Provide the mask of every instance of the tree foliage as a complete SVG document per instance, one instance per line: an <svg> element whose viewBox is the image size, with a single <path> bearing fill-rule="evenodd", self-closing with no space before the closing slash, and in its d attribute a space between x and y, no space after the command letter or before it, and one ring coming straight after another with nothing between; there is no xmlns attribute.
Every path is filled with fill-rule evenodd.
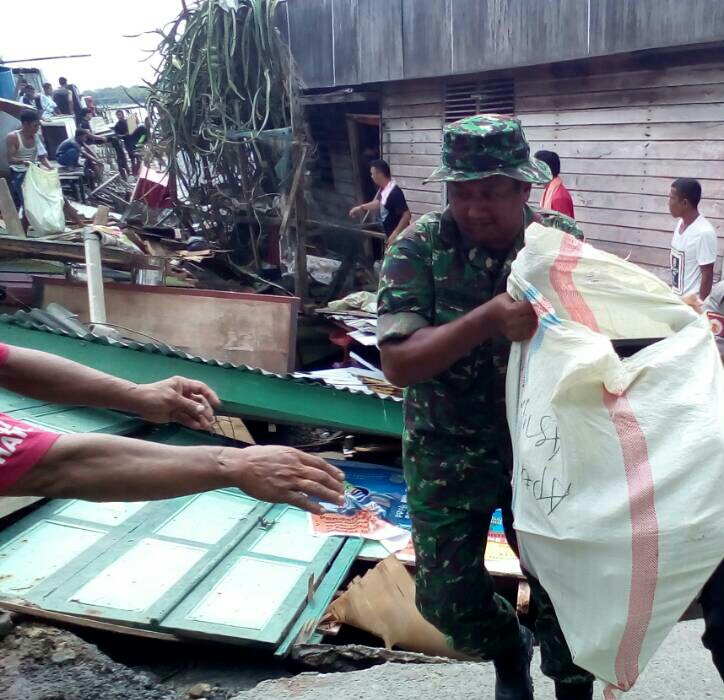
<svg viewBox="0 0 724 700"><path fill-rule="evenodd" d="M149 88L145 86L132 86L128 87L120 86L115 87L108 87L90 91L87 91L83 94L90 94L96 105L112 107L118 105L127 105L134 102L144 105L147 102L150 92Z"/></svg>

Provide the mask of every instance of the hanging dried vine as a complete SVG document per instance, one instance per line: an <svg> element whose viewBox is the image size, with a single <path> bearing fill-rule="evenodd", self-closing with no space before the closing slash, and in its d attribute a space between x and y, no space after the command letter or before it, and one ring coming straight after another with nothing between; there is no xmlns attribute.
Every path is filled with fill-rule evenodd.
<svg viewBox="0 0 724 700"><path fill-rule="evenodd" d="M292 114L298 89L288 49L275 25L278 0L203 0L180 14L165 30L160 30L162 38L156 53L161 59L147 104L152 123L151 153L162 160L177 182L181 212L199 222L198 212L203 212L203 225L208 235L221 235L235 225L240 211L253 216L255 201L285 186L262 138L273 130L292 126L293 121L301 117Z"/></svg>

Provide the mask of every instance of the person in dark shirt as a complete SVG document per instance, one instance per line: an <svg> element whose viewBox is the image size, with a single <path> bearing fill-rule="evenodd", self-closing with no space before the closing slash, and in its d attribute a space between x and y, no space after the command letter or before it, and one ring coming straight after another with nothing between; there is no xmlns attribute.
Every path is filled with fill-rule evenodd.
<svg viewBox="0 0 724 700"><path fill-rule="evenodd" d="M22 103L36 110L41 116L43 112L40 96L36 95L35 89L31 84L25 84L23 91Z"/></svg>
<svg viewBox="0 0 724 700"><path fill-rule="evenodd" d="M87 108L82 108L76 119L76 124L78 128L83 129L90 132L91 129L90 124L90 120L91 110Z"/></svg>
<svg viewBox="0 0 724 700"><path fill-rule="evenodd" d="M127 139L129 132L128 125L124 111L120 109L116 111L117 123L111 127L114 134L108 138L111 144L114 149L119 170L122 179L127 180L129 172L128 162L124 148L127 144Z"/></svg>
<svg viewBox="0 0 724 700"><path fill-rule="evenodd" d="M370 202L353 207L348 214L353 218L363 215L368 212L379 213L383 229L387 237L386 247L390 245L401 232L410 224L411 214L402 190L392 178L390 167L386 161L381 159L373 161L370 165L370 176L379 189L374 199Z"/></svg>
<svg viewBox="0 0 724 700"><path fill-rule="evenodd" d="M124 110L118 109L116 112L117 123L112 127L111 127L117 136L124 136L128 135L129 131L128 123L125 114Z"/></svg>
<svg viewBox="0 0 724 700"><path fill-rule="evenodd" d="M62 167L77 168L80 166L80 161L81 155L84 159L84 168L85 174L92 186L101 182L103 171L103 164L88 146L88 142L91 135L88 131L82 128L78 128L74 136L63 141L58 147L56 151L56 160Z"/></svg>
<svg viewBox="0 0 724 700"><path fill-rule="evenodd" d="M60 114L69 115L74 115L72 94L67 85L67 79L62 76L59 80L59 87L52 92L52 97L58 108Z"/></svg>
<svg viewBox="0 0 724 700"><path fill-rule="evenodd" d="M142 146L144 146L148 140L150 129L150 118L145 117L143 124L139 125L135 130L127 135L124 139L132 167L133 174L138 174L142 160L141 155Z"/></svg>

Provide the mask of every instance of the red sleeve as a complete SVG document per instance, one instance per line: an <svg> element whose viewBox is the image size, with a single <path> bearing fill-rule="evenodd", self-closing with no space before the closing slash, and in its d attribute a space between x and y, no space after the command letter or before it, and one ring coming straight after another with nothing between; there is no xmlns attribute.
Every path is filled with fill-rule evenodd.
<svg viewBox="0 0 724 700"><path fill-rule="evenodd" d="M7 360L9 353L9 346L5 344L0 343L0 365L4 364Z"/></svg>
<svg viewBox="0 0 724 700"><path fill-rule="evenodd" d="M564 187L560 187L554 195L552 199L551 208L552 209L568 216L571 218L575 219L575 216L573 202L570 193Z"/></svg>
<svg viewBox="0 0 724 700"><path fill-rule="evenodd" d="M6 414L0 413L0 494L15 483L39 462L60 436L56 433L46 431L17 420Z"/></svg>

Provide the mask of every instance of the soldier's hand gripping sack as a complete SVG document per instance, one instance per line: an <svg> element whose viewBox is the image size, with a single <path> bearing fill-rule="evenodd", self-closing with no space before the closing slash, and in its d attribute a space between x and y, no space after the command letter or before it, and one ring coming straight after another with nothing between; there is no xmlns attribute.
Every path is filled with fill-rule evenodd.
<svg viewBox="0 0 724 700"><path fill-rule="evenodd" d="M650 658L724 557L724 499L720 498L724 474L724 379L721 361L706 318L698 316L651 273L558 231L535 224L526 231L526 245L513 265L507 290L515 299L530 299L539 317L539 330L531 340L513 345L507 374L507 412L514 448L514 514L523 565L538 577L549 593L576 663L607 683L606 698L631 687ZM664 338L621 360L609 339Z"/></svg>

